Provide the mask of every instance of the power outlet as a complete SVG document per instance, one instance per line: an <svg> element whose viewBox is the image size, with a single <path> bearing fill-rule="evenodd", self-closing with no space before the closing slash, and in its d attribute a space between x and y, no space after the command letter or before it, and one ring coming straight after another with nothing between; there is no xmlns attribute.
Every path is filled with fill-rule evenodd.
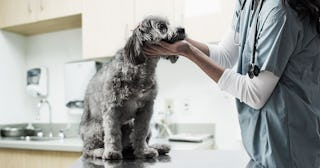
<svg viewBox="0 0 320 168"><path fill-rule="evenodd" d="M189 114L190 112L190 100L186 98L185 100L184 98L182 102L184 114Z"/></svg>
<svg viewBox="0 0 320 168"><path fill-rule="evenodd" d="M174 100L170 98L166 98L168 99L165 99L164 104L165 108L164 108L167 114L168 115L172 115L174 110Z"/></svg>

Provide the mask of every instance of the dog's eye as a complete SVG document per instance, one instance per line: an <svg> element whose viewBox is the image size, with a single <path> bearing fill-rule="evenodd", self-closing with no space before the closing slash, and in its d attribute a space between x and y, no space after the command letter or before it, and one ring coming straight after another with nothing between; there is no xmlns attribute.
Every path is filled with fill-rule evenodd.
<svg viewBox="0 0 320 168"><path fill-rule="evenodd" d="M163 32L166 32L167 30L167 26L164 24L160 24L159 26L159 30Z"/></svg>

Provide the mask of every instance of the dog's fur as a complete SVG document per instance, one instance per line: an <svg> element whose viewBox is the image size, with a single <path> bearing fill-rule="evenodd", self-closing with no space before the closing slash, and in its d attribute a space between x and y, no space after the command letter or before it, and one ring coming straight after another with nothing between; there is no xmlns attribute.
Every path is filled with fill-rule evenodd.
<svg viewBox="0 0 320 168"><path fill-rule="evenodd" d="M98 71L88 85L84 102L84 111L81 119L80 128L80 134L84 144L83 149L83 155L92 157L96 157L106 159L121 159L127 153L131 153L137 158L155 157L159 154L164 154L170 151L170 147L165 145L149 146L147 141L150 137L149 125L153 110L153 106L157 93L157 86L155 76L155 69L160 57L146 57L141 50L144 44L156 44L163 40L172 43L185 38L184 28L172 28L167 20L160 17L150 16L143 20L141 24L134 30L132 35L127 42L124 48L119 50L113 58ZM160 56L169 59L173 63L177 61L178 56Z"/></svg>

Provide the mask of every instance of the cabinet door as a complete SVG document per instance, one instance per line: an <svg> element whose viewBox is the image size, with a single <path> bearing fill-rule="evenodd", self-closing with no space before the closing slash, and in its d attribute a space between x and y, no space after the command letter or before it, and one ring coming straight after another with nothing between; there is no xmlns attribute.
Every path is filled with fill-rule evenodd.
<svg viewBox="0 0 320 168"><path fill-rule="evenodd" d="M51 151L36 150L14 149L10 149L0 148L0 167L3 168L68 168L72 166L75 162L81 156L81 152L73 152Z"/></svg>
<svg viewBox="0 0 320 168"><path fill-rule="evenodd" d="M225 33L231 28L232 21L232 17L235 4L233 0L196 0L198 1L190 0L182 0L183 2L182 6L184 7L184 14L183 22L187 32L188 36L196 40L204 42L213 43L220 41Z"/></svg>
<svg viewBox="0 0 320 168"><path fill-rule="evenodd" d="M38 19L39 21L44 20L52 19L56 18L69 16L73 15L80 14L82 9L82 0L39 0L39 8Z"/></svg>
<svg viewBox="0 0 320 168"><path fill-rule="evenodd" d="M131 1L125 0L84 0L83 3L82 28L83 34L83 57L85 58L104 57L113 56L117 50L123 47L128 37L130 19L132 16L132 5Z"/></svg>
<svg viewBox="0 0 320 168"><path fill-rule="evenodd" d="M135 0L134 8L135 12L135 18L136 22L139 22L144 18L149 15L157 15L162 16L168 18L171 23L176 23L177 18L176 17L176 9L175 11L176 5L176 1L178 0Z"/></svg>
<svg viewBox="0 0 320 168"><path fill-rule="evenodd" d="M38 3L38 0L1 0L0 3L0 28L7 27L29 23L37 21L36 20L36 15L38 12L39 8L37 7Z"/></svg>

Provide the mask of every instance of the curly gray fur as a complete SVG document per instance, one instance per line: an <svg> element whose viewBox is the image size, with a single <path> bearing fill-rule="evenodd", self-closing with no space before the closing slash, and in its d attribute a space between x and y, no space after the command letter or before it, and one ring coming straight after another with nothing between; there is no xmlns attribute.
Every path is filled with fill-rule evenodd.
<svg viewBox="0 0 320 168"><path fill-rule="evenodd" d="M155 75L156 66L160 57L145 57L142 51L142 46L146 44L156 44L163 40L172 43L185 38L184 28L172 28L167 20L160 17L150 16L143 20L141 24L134 30L132 35L127 42L124 48L119 50L114 57L99 70L91 80L88 85L84 102L85 106L80 125L80 134L84 144L83 149L84 156L96 157L106 159L121 159L123 156L131 153L137 158L153 158L161 154L169 153L170 147L163 145L157 145L153 147L148 145L148 140L150 136L149 126L153 111L153 106L157 93L157 85ZM177 60L178 56L160 56L169 60L173 63Z"/></svg>

